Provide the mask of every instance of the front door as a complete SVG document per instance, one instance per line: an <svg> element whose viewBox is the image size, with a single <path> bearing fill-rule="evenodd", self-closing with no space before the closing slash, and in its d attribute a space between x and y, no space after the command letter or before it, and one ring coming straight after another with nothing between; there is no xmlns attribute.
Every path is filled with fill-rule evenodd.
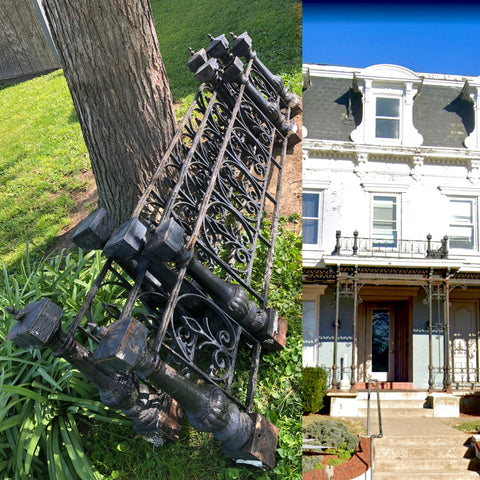
<svg viewBox="0 0 480 480"><path fill-rule="evenodd" d="M359 325L358 352L359 381L367 381L369 377L380 381L399 382L409 382L408 365L410 342L409 315L408 302L399 301L391 302L366 303L363 307Z"/></svg>

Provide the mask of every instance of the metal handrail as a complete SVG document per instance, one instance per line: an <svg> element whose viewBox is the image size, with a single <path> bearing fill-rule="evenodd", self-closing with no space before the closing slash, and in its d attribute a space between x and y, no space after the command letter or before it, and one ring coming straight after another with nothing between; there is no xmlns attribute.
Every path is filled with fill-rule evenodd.
<svg viewBox="0 0 480 480"><path fill-rule="evenodd" d="M383 434L381 416L380 398L380 394L378 386L378 379L369 379L367 383L367 389L368 393L367 398L367 435L370 439L370 465L371 473L370 478L373 480L374 468L374 451L373 447L375 438L382 438ZM370 407L371 387L371 383L375 383L375 388L377 396L377 407L378 421L379 433L370 435Z"/></svg>

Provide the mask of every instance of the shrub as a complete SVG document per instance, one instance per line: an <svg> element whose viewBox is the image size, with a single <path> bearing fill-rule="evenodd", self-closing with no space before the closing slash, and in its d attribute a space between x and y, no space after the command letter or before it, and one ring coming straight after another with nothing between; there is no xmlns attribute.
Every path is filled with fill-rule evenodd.
<svg viewBox="0 0 480 480"><path fill-rule="evenodd" d="M359 445L359 437L350 433L347 428L343 423L331 420L327 420L323 419L312 423L305 427L303 427L303 438L308 439L316 439L320 444L331 448L347 450L353 450Z"/></svg>
<svg viewBox="0 0 480 480"><path fill-rule="evenodd" d="M302 370L303 390L302 400L304 413L316 413L323 407L323 403L327 390L327 373L324 369L317 367L307 367Z"/></svg>

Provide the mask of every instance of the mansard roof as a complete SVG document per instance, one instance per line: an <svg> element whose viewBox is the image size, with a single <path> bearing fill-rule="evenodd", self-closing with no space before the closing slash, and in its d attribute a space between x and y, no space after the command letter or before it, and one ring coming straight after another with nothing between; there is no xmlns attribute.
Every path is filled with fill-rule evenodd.
<svg viewBox="0 0 480 480"><path fill-rule="evenodd" d="M473 129L473 102L469 94L476 86L480 86L480 77L469 77L437 74L417 73L399 65L374 65L363 69L322 65L306 64L303 71L308 73L308 80L303 95L304 110L303 115L303 122L306 129L304 139L328 140L353 143L350 136L360 121L352 111L352 92L357 84L370 80L385 85L406 82L414 83L418 90L413 103L413 125L423 137L422 147L440 147L465 148L464 141Z"/></svg>

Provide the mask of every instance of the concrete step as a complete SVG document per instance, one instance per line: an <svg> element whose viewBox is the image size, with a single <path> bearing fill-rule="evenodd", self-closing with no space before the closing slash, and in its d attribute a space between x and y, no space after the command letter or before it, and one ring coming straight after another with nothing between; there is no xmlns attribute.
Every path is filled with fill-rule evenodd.
<svg viewBox="0 0 480 480"><path fill-rule="evenodd" d="M428 395L425 391L380 391L380 401L388 399L397 400L426 400ZM366 400L368 397L368 392L360 391L362 392L358 392L357 399L362 400ZM377 398L376 392L371 392L370 398L372 402L376 402Z"/></svg>
<svg viewBox="0 0 480 480"><path fill-rule="evenodd" d="M400 461L397 459L380 459L376 458L374 463L375 467L375 473L379 472L403 472L407 469L413 472L431 472L432 470L450 472L458 472L478 469L479 463L476 459L454 458L450 459L434 458L426 459L410 458L405 461Z"/></svg>
<svg viewBox="0 0 480 480"><path fill-rule="evenodd" d="M469 445L465 445L465 444L469 438L469 434L459 434L454 430L452 430L453 434L451 435L441 434L443 435L435 434L423 436L424 435L412 434L411 436L399 435L386 435L379 439L374 440L376 449L381 449L385 447L401 447L403 448L411 446L423 449L438 449L446 446L451 447L467 449Z"/></svg>
<svg viewBox="0 0 480 480"><path fill-rule="evenodd" d="M381 410L393 408L430 408L429 404L423 399L393 399L387 398L380 401L380 406ZM356 401L359 408L367 408L368 404L366 399L360 399ZM370 409L377 409L377 403L376 399L370 402Z"/></svg>
<svg viewBox="0 0 480 480"><path fill-rule="evenodd" d="M412 418L419 417L433 417L433 409L423 408L418 407L408 408L385 408L385 410L381 404L381 413L382 417L408 417ZM367 408L358 408L358 417L367 417ZM377 410L372 410L371 407L370 413L372 420L377 414Z"/></svg>
<svg viewBox="0 0 480 480"><path fill-rule="evenodd" d="M377 480L460 480L479 479L479 475L477 472L469 471L463 471L447 472L436 469L428 472L416 472L409 469L402 472L378 472L374 471L374 479Z"/></svg>
<svg viewBox="0 0 480 480"><path fill-rule="evenodd" d="M473 448L468 449L468 448L462 445L454 446L447 444L441 444L433 445L426 440L419 445L418 444L414 445L394 444L381 444L379 440L375 442L375 455L376 459L389 459L406 460L408 461L413 458L420 459L432 459L432 450L441 449L441 458L446 459L474 459L474 452Z"/></svg>

